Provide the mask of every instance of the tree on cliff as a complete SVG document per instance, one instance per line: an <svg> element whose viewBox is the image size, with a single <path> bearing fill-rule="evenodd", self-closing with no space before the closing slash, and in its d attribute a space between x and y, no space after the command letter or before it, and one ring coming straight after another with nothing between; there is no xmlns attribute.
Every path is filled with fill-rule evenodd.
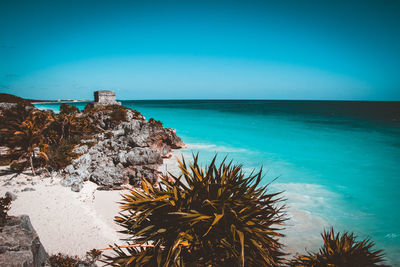
<svg viewBox="0 0 400 267"><path fill-rule="evenodd" d="M43 135L43 131L54 119L50 113L37 110L34 110L26 120L19 125L18 130L14 132L14 137L11 144L12 148L11 152L15 155L19 155L18 159L27 158L28 160L33 174L36 175L34 164L34 160L36 155L46 160L48 159L47 155L39 147L45 147Z"/></svg>

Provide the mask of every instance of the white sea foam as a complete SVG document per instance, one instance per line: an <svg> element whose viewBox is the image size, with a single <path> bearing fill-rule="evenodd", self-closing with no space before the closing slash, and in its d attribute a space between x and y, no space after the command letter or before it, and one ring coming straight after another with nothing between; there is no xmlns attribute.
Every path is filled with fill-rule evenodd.
<svg viewBox="0 0 400 267"><path fill-rule="evenodd" d="M234 152L245 152L249 150L247 150L242 148L238 148L223 146L219 146L214 144L200 143L190 143L188 144L187 145L187 149L192 150L205 150L211 152L231 153Z"/></svg>
<svg viewBox="0 0 400 267"><path fill-rule="evenodd" d="M335 193L326 189L324 186L316 184L298 183L271 183L271 190L284 191L283 195L284 194L287 199L287 203L292 206L297 208L302 209L309 211L314 211L319 210L323 208L328 208L332 204L332 200L340 197Z"/></svg>
<svg viewBox="0 0 400 267"><path fill-rule="evenodd" d="M56 113L60 112L59 111L59 107L57 106L52 106L40 105L36 105L34 106L40 110L50 110Z"/></svg>
<svg viewBox="0 0 400 267"><path fill-rule="evenodd" d="M322 242L320 235L322 231L332 224L327 220L325 212L330 211L332 200L338 196L320 185L315 184L295 183L276 183L271 185L271 190L276 191L283 191L283 196L287 199L285 201L288 220L286 223L284 232L285 236L282 240L286 247L286 251L293 254L298 253L303 253L307 251L316 250L321 246Z"/></svg>
<svg viewBox="0 0 400 267"><path fill-rule="evenodd" d="M398 233L390 233L386 235L385 238L392 239L394 239L400 237L400 234Z"/></svg>

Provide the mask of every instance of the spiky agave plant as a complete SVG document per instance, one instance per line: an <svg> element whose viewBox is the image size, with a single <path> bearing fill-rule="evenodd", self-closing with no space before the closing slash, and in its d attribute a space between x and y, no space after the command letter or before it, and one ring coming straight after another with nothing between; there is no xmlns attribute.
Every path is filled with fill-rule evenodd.
<svg viewBox="0 0 400 267"><path fill-rule="evenodd" d="M225 160L217 167L215 156L209 166L203 169L199 166L198 155L193 157L193 162L188 166L182 156L182 161L178 160L181 175L177 177L172 175L161 178L159 188L146 181L142 182L143 190L134 190L123 196L121 216L116 217L116 222L125 229L121 232L131 236L127 240L129 245L112 247L116 255L110 256L105 256L105 262L114 266L267 266L277 266L282 260L283 253L279 239L282 235L279 231L285 220L284 207L281 203L280 193L267 193L267 186L259 186L262 178L262 171L247 176L243 173L241 165L225 164Z"/></svg>
<svg viewBox="0 0 400 267"><path fill-rule="evenodd" d="M353 233L344 232L343 234L337 233L336 235L332 227L329 231L325 231L321 234L324 244L317 253L310 253L307 255L300 255L290 262L290 266L295 267L353 267L363 267L384 266L388 266L381 263L384 261L382 249L374 251L372 248L375 244L369 239L365 239L361 241L356 241L356 238Z"/></svg>

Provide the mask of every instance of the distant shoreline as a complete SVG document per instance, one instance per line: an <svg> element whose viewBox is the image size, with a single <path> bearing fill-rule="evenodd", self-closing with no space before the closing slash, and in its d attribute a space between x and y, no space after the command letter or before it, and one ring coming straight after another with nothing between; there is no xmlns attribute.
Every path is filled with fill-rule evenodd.
<svg viewBox="0 0 400 267"><path fill-rule="evenodd" d="M41 104L58 103L69 103L86 102L92 102L92 100L30 100L32 104Z"/></svg>

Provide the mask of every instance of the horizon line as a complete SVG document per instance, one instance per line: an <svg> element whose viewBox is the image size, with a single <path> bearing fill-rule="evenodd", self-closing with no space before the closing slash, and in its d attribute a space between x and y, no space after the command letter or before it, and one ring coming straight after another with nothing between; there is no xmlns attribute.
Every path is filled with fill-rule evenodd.
<svg viewBox="0 0 400 267"><path fill-rule="evenodd" d="M400 100L354 100L346 99L342 100L334 99L240 99L218 98L207 99L205 98L194 98L180 99L172 98L170 99L116 99L116 101L287 101L298 102L302 101L313 102L400 102ZM40 104L48 101L52 103L63 102L94 102L94 100L82 99L46 99L42 100L38 99L27 99L34 103ZM34 102L39 101L41 102Z"/></svg>

